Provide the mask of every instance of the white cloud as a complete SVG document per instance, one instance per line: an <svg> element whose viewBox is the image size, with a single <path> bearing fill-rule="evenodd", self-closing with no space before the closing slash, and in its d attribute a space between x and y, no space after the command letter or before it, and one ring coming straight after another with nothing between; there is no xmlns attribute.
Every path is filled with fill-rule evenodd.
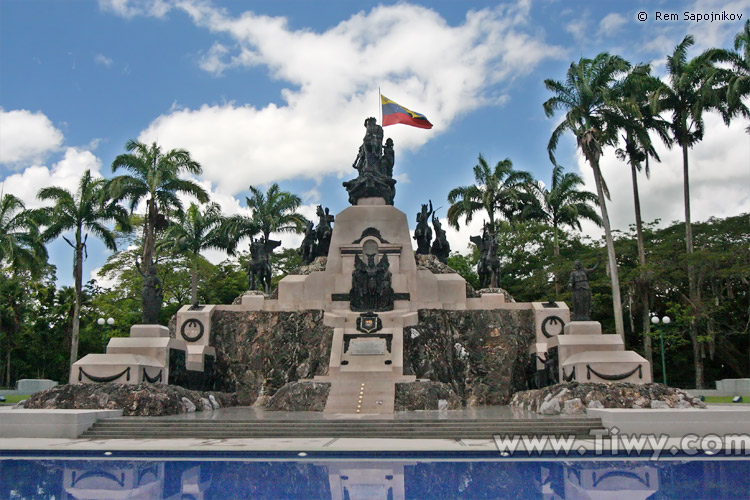
<svg viewBox="0 0 750 500"><path fill-rule="evenodd" d="M706 129L704 139L689 151L689 161L691 216L693 221L704 221L713 216L722 218L750 212L750 136L744 131L748 124L746 120L737 119L729 127L725 126L720 116L714 113L704 114ZM683 169L681 149L676 146L669 150L661 144L657 147L662 163L651 163L651 178L647 179L642 173L638 179L643 222L650 222L658 218L663 226L675 221L684 222ZM613 229L627 230L629 225L635 223L633 203L632 182L629 167L615 157L613 149L609 148L605 152L601 162L602 173L609 187L612 200L608 204L609 215ZM592 170L579 155L578 165L588 190L596 193ZM598 238L604 232L589 223L584 223L584 233Z"/></svg>
<svg viewBox="0 0 750 500"><path fill-rule="evenodd" d="M102 54L98 54L94 57L94 61L98 64L100 64L107 67L111 67L114 61L110 58Z"/></svg>
<svg viewBox="0 0 750 500"><path fill-rule="evenodd" d="M13 194L23 200L28 208L37 208L44 204L36 198L39 190L45 187L55 186L64 188L72 192L76 192L81 177L86 170L91 170L92 176L100 178L101 161L89 151L69 147L66 151L62 160L56 163L50 168L45 166L35 165L27 168L22 172L8 176L2 181L4 192Z"/></svg>
<svg viewBox="0 0 750 500"><path fill-rule="evenodd" d="M489 102L497 103L497 98L486 94L488 87L530 72L543 60L563 56L562 48L548 45L525 24L529 11L528 3L469 12L463 24L451 26L433 10L408 4L375 7L371 12L361 12L322 33L291 29L284 18L261 16L246 12L236 18L205 3L185 0L177 4L199 25L233 40L233 44L215 43L198 63L202 68L217 75L237 67L265 65L276 79L287 82L292 86L282 91L283 105L270 104L260 109L243 103L207 104L197 109L175 109L155 120L138 138L145 142L157 141L164 146L186 148L204 166L204 176L224 192L235 193L253 185L293 178L319 179L327 173L349 173L361 137L363 117L376 114L377 87L381 86L384 94L400 103L425 114L436 125L430 132L409 127L391 127L385 130L400 151L416 149L448 127L453 119Z"/></svg>
<svg viewBox="0 0 750 500"><path fill-rule="evenodd" d="M171 9L169 2L162 0L98 0L99 5L102 10L109 11L126 18L130 18L141 15L163 18Z"/></svg>
<svg viewBox="0 0 750 500"><path fill-rule="evenodd" d="M55 128L49 118L39 111L35 113L27 110L16 110L6 111L0 107L0 164L15 165L41 161L51 152L55 150L62 144L63 134Z"/></svg>
<svg viewBox="0 0 750 500"><path fill-rule="evenodd" d="M627 21L623 15L616 13L610 13L600 21L599 26L598 34L602 36L609 37L615 35Z"/></svg>

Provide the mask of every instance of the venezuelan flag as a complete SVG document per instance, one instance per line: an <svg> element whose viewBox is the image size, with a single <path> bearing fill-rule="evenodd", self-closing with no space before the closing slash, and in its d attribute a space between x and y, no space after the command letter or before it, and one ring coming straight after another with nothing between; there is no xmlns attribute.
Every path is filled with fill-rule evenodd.
<svg viewBox="0 0 750 500"><path fill-rule="evenodd" d="M431 129L433 126L424 115L410 110L381 95L382 117L382 125L386 126L400 123L420 128Z"/></svg>

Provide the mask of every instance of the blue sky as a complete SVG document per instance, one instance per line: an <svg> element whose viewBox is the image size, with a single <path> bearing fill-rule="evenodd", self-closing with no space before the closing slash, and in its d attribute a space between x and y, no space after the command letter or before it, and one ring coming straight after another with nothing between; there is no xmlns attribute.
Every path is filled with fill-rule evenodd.
<svg viewBox="0 0 750 500"><path fill-rule="evenodd" d="M111 162L129 139L158 142L166 148L187 148L205 169L199 180L228 213L243 212L247 186L275 183L302 196L309 216L320 202L336 213L349 205L341 182L354 176L351 165L364 132L362 124L366 116L378 116L378 88L393 101L426 115L435 126L430 131L395 124L384 131L395 140L397 189L395 204L413 221L420 204L430 199L444 217L450 188L470 184L479 152L493 164L506 157L544 182L552 171L545 147L558 118L546 119L541 105L550 95L543 85L544 78L562 79L569 62L607 50L634 62L652 62L656 74L663 75L665 58L688 32L697 38L692 56L711 46L728 47L750 13L747 1L605 2L544 0L509 2L455 1L414 2L141 0L60 1L6 0L0 6L0 176L5 192L14 192L30 206L39 206L35 193L51 183L73 189L85 168L109 178ZM727 128L718 117L708 115L706 137L691 155L692 206L694 220L750 212L750 136L742 132L748 123L740 119ZM652 180L642 182L644 219L682 220L681 159L678 151L663 151L663 164L652 166ZM633 220L629 171L606 150L602 169L612 191L611 216L614 227L625 229ZM558 160L569 169L581 173L593 191L593 179L570 137L559 146ZM697 13L724 12L744 15L740 21L656 21L657 13ZM71 253L63 241L50 244L51 261L57 265L60 283L70 284ZM85 276L101 266L108 255L97 242L91 244ZM464 252L474 227L449 234L453 248ZM283 238L289 246L299 242L294 236ZM648 20L638 21L638 12L646 12Z"/></svg>

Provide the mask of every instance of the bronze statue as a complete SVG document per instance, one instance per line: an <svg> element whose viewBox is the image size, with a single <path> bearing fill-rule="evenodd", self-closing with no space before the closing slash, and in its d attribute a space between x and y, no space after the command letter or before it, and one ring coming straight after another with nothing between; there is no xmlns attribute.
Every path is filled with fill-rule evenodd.
<svg viewBox="0 0 750 500"><path fill-rule="evenodd" d="M392 274L390 270L387 254L383 255L379 262L375 263L375 254L366 254L366 264L357 253L355 257L355 268L352 275L352 287L349 295L351 311L387 311L393 309L395 296L392 287Z"/></svg>
<svg viewBox="0 0 750 500"><path fill-rule="evenodd" d="M332 233L332 228L331 223L335 221L335 217L329 213L329 209L318 205L316 211L319 221L315 230L317 241L315 248L314 257L327 257L329 250Z"/></svg>
<svg viewBox="0 0 750 500"><path fill-rule="evenodd" d="M392 177L393 163L395 157L393 151L393 141L389 139L384 150L382 143L383 135L382 127L378 125L375 118L371 117L365 120L366 133L352 167L358 171L358 178L342 183L349 194L349 201L352 205L356 205L360 198L376 197L385 199L387 204L392 205L395 194L395 181Z"/></svg>
<svg viewBox="0 0 750 500"><path fill-rule="evenodd" d="M281 245L281 241L267 240L262 236L257 240L251 237L250 249L251 259L248 276L249 282L249 290L259 290L261 286L265 293L269 293L271 286L272 269L270 261L270 256L275 248Z"/></svg>
<svg viewBox="0 0 750 500"><path fill-rule="evenodd" d="M477 267L477 272L480 284L480 288L496 288L499 286L500 268L500 262L497 253L498 244L493 231L485 223L482 235L473 236L469 238L477 247L480 254L480 258Z"/></svg>
<svg viewBox="0 0 750 500"><path fill-rule="evenodd" d="M429 202L429 211L426 204L422 204L420 213L417 214L416 218L417 224L413 238L417 243L416 255L426 255L430 253L430 245L432 238L432 231L429 225L429 218L434 213L431 200Z"/></svg>
<svg viewBox="0 0 750 500"><path fill-rule="evenodd" d="M591 268L584 268L579 260L575 260L574 265L574 269L570 276L567 289L571 289L573 293L573 298L571 316L571 321L590 321L591 299L591 294L588 281L588 273L593 271L598 267L600 260Z"/></svg>
<svg viewBox="0 0 750 500"><path fill-rule="evenodd" d="M448 258L450 255L450 246L445 232L438 218L433 213L432 220L435 233L435 239L432 244L430 251L430 253L436 256L441 263L447 263Z"/></svg>
<svg viewBox="0 0 750 500"><path fill-rule="evenodd" d="M314 228L314 223L308 220L304 238L298 251L301 256L304 265L309 265L315 258L316 232Z"/></svg>

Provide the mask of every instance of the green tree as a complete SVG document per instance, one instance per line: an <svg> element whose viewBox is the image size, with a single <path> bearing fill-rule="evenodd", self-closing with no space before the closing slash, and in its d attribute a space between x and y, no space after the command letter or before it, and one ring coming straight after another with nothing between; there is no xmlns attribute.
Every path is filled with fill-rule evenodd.
<svg viewBox="0 0 750 500"><path fill-rule="evenodd" d="M598 199L593 193L577 189L583 185L583 179L577 174L570 172L564 173L564 168L556 164L553 168L551 186L549 190L544 187L540 188L542 201L543 219L552 226L554 237L554 258L559 258L559 230L564 226L581 231L581 220L589 220L601 227L602 222L593 205L598 205ZM559 295L559 287L556 275L554 279L555 287L555 296Z"/></svg>
<svg viewBox="0 0 750 500"><path fill-rule="evenodd" d="M185 149L172 149L164 154L156 142L149 146L129 139L125 147L129 153L118 155L112 163L112 172L125 169L129 174L117 176L111 180L109 186L113 197L118 200L128 200L131 213L141 200L146 200L146 212L143 225L142 248L141 260L144 269L148 270L154 262L156 247L157 230L166 229L169 215L173 212L178 214L182 213L182 204L177 195L181 193L194 195L201 203L208 202L208 195L205 190L193 181L180 178L184 173L197 175L203 172L200 164L192 159ZM153 322L155 318L147 318L144 306L142 318L143 323Z"/></svg>
<svg viewBox="0 0 750 500"><path fill-rule="evenodd" d="M647 179L650 175L649 158L660 161L651 138L652 132L666 144L671 146L671 140L668 134L668 123L653 113L650 104L650 96L662 83L652 76L648 65L639 65L631 70L624 80L620 97L623 104L617 108L621 116L624 147L617 149L616 156L630 165L634 203L637 247L640 272L636 279L636 290L641 306L641 322L645 355L653 368L651 337L647 334L650 329L649 298L649 277L646 267L646 257L643 234L643 227L637 174L644 168Z"/></svg>
<svg viewBox="0 0 750 500"><path fill-rule="evenodd" d="M692 307L696 307L699 300L695 283L696 278L693 261L694 246L690 203L689 180L689 150L703 138L704 129L703 112L712 108L721 109L718 99L718 94L708 82L712 67L708 62L707 54L688 60L687 51L694 43L693 35L687 35L667 58L667 67L669 83L661 85L653 92L652 105L655 113L668 113L672 115L669 125L674 141L682 148L683 166L683 185L685 216L685 241L688 264L688 278L690 285L690 292L688 298ZM690 336L693 344L696 384L697 388L703 388L703 348L699 340L696 324L694 320L690 329Z"/></svg>
<svg viewBox="0 0 750 500"><path fill-rule="evenodd" d="M564 110L566 114L563 121L554 129L548 144L548 151L553 164L557 165L554 154L561 136L569 131L575 135L577 144L593 171L605 234L612 291L613 306L616 332L625 339L617 262L605 197L608 193L599 165L603 147L614 144L617 139L617 131L620 127L621 119L617 112L616 98L621 84L619 77L627 71L630 66L628 62L621 58L607 53L600 53L593 59L582 58L578 63L573 62L568 69L565 82L549 79L545 80L546 88L556 94L543 104L547 117L553 116L556 110Z"/></svg>
<svg viewBox="0 0 750 500"><path fill-rule="evenodd" d="M719 65L712 68L710 80L716 80L725 86L719 90L726 105L723 115L727 124L734 115L750 116L750 109L741 101L750 94L750 20L748 20L741 31L734 37L734 51L722 49L711 49L705 52L704 57L713 63L723 63L728 64L729 68ZM746 129L750 134L750 126Z"/></svg>
<svg viewBox="0 0 750 500"><path fill-rule="evenodd" d="M17 290L15 277L27 271L34 275L39 274L47 259L47 253L40 236L37 218L35 212L26 209L24 203L16 197L10 194L4 194L0 199L0 269L7 265L11 266L11 274L6 278L2 276L3 285L9 287L3 296L10 297ZM5 342L5 385L10 387L11 377L11 359L16 337L19 330L19 303L14 299L0 307L4 308L6 321L0 323L0 331L4 332Z"/></svg>
<svg viewBox="0 0 750 500"><path fill-rule="evenodd" d="M252 210L252 216L236 215L228 218L227 227L227 233L234 244L230 251L230 255L234 252L237 244L243 237L251 237L260 232L267 241L272 232L292 232L299 233L304 232L308 220L297 211L301 205L301 199L297 195L281 190L277 183L273 183L265 193L253 186L248 187L252 195L246 198L247 207Z"/></svg>
<svg viewBox="0 0 750 500"><path fill-rule="evenodd" d="M484 158L480 153L478 162L473 168L475 184L452 189L447 196L450 204L447 215L449 224L459 230L459 220L464 217L467 225L471 222L475 214L482 211L487 212L489 229L494 233L496 229L496 222L502 218L510 222L538 216L538 202L533 192L533 177L528 172L514 170L511 160L507 158L498 162L492 169Z"/></svg>
<svg viewBox="0 0 750 500"><path fill-rule="evenodd" d="M174 248L178 252L187 254L192 261L191 280L191 304L198 304L198 267L200 254L203 250L212 249L226 250L230 247L225 234L225 219L222 215L220 206L215 203L208 204L203 211L194 202L179 218L176 222L170 225L166 231L163 241Z"/></svg>
<svg viewBox="0 0 750 500"><path fill-rule="evenodd" d="M9 265L16 269L25 269L38 272L47 260L47 251L40 237L38 222L33 211L26 209L24 203L12 194L4 194L0 200L0 266Z"/></svg>
<svg viewBox="0 0 750 500"><path fill-rule="evenodd" d="M71 339L70 366L77 361L80 323L80 309L82 297L82 280L84 256L87 252L87 239L89 233L100 238L109 249L116 250L115 236L106 225L115 221L122 227L128 227L129 223L126 210L107 196L106 183L105 179L93 179L88 169L79 181L78 189L75 194L61 187L50 187L41 189L37 195L41 200L53 202L55 206L39 209L47 226L43 234L44 240L49 241L55 239L68 231L74 231L73 241L62 235L63 240L74 249L74 264L73 271L75 286L75 301Z"/></svg>

